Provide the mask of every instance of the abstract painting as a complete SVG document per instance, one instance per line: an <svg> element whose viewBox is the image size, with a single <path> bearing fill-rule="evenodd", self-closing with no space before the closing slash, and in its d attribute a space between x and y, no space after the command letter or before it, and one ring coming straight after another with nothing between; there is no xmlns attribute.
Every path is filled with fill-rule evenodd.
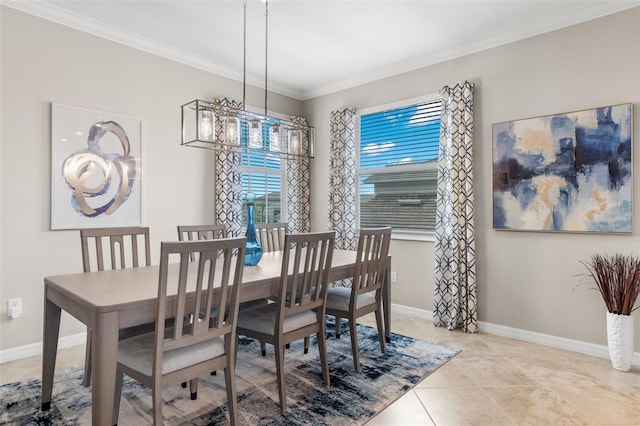
<svg viewBox="0 0 640 426"><path fill-rule="evenodd" d="M52 103L52 138L51 145L52 159L51 172L52 176L51 229L72 229L123 226L140 226L142 221L141 208L141 121L135 118L56 103Z"/></svg>
<svg viewBox="0 0 640 426"><path fill-rule="evenodd" d="M493 124L493 228L501 230L581 232L632 233L632 104L622 104L581 111Z"/></svg>

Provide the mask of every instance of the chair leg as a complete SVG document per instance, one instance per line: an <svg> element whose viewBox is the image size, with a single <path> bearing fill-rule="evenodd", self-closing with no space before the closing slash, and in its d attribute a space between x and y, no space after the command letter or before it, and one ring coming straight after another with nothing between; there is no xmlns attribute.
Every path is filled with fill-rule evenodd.
<svg viewBox="0 0 640 426"><path fill-rule="evenodd" d="M196 377L195 379L191 379L189 382L190 388L190 396L191 400L196 400L197 398L198 383L198 379Z"/></svg>
<svg viewBox="0 0 640 426"><path fill-rule="evenodd" d="M92 370L91 359L91 355L92 345L91 347L92 332L88 327L87 330L86 348L85 357L85 363L84 370L83 387L89 387L91 383L91 376Z"/></svg>
<svg viewBox="0 0 640 426"><path fill-rule="evenodd" d="M163 424L162 411L162 390L160 386L154 385L152 389L152 399L153 421L154 426Z"/></svg>
<svg viewBox="0 0 640 426"><path fill-rule="evenodd" d="M276 354L276 370L281 411L284 412L286 409L285 376L284 371L284 355L285 349L284 345L282 345L276 342L275 346Z"/></svg>
<svg viewBox="0 0 640 426"><path fill-rule="evenodd" d="M341 322L342 318L338 316L336 316L335 319L335 334L337 339L341 338L340 337L341 331Z"/></svg>
<svg viewBox="0 0 640 426"><path fill-rule="evenodd" d="M351 339L352 353L355 371L360 372L359 352L358 348L357 333L357 327L356 329L357 324L354 318L350 318L349 321Z"/></svg>
<svg viewBox="0 0 640 426"><path fill-rule="evenodd" d="M227 393L230 422L232 426L236 425L237 399L237 391L235 385L235 373L233 363L229 362L231 360L228 360L227 367L224 371L226 389Z"/></svg>
<svg viewBox="0 0 640 426"><path fill-rule="evenodd" d="M261 351L261 355L264 357L266 357L266 343L264 341L260 341Z"/></svg>
<svg viewBox="0 0 640 426"><path fill-rule="evenodd" d="M119 370L116 375L116 379L114 393L114 399L112 417L112 425L117 425L119 417L119 410L121 398L121 394L123 379L123 373Z"/></svg>
<svg viewBox="0 0 640 426"><path fill-rule="evenodd" d="M317 336L319 352L322 368L323 379L326 386L330 386L330 379L328 363L327 357L326 334L323 326Z"/></svg>
<svg viewBox="0 0 640 426"><path fill-rule="evenodd" d="M309 336L308 336L304 338L304 354L308 354L309 346Z"/></svg>
<svg viewBox="0 0 640 426"><path fill-rule="evenodd" d="M379 306L375 313L379 339L381 351L383 354L386 353L386 349L384 332L384 328L382 314L381 307Z"/></svg>

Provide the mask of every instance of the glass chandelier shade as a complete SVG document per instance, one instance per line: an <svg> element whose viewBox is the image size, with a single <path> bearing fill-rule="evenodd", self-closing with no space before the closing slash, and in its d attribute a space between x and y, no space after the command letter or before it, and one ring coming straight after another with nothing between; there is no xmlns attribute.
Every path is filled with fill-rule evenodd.
<svg viewBox="0 0 640 426"><path fill-rule="evenodd" d="M307 125L303 122L277 118L247 111L235 106L224 105L218 101L193 100L181 107L182 145L215 150L240 151L244 149L266 151L270 153L290 157L304 156L309 157L314 157L314 128Z"/></svg>
<svg viewBox="0 0 640 426"><path fill-rule="evenodd" d="M242 103L215 100L211 102L200 100L194 100L181 107L182 145L211 149L221 151L260 150L279 155L293 157L301 156L314 157L314 128L307 125L305 120L294 119L290 120L271 117L267 115L267 52L268 0L265 3L265 115L245 110L246 72L246 0L244 0L244 57L243 98Z"/></svg>

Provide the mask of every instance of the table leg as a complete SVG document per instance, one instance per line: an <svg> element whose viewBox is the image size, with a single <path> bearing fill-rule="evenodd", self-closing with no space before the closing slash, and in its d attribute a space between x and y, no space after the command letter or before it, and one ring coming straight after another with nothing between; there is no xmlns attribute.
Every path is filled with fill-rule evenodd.
<svg viewBox="0 0 640 426"><path fill-rule="evenodd" d="M95 327L92 336L92 425L111 425L113 409L116 378L118 344L119 326L119 316L117 311L101 314L96 317Z"/></svg>
<svg viewBox="0 0 640 426"><path fill-rule="evenodd" d="M58 342L61 313L61 308L56 305L47 299L47 292L45 288L45 301L43 327L43 342L42 365L42 384L41 407L43 411L50 410L53 382Z"/></svg>
<svg viewBox="0 0 640 426"><path fill-rule="evenodd" d="M383 307L384 320L385 332L385 339L387 343L391 343L391 282L390 278L391 264L391 260L389 256L387 267L384 278L384 282L382 291Z"/></svg>

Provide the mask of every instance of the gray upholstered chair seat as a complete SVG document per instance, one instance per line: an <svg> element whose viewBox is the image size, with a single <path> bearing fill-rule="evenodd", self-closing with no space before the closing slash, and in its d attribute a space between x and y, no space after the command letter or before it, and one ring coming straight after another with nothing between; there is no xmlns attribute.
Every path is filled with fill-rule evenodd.
<svg viewBox="0 0 640 426"><path fill-rule="evenodd" d="M328 290L327 301L327 309L331 309L348 311L352 288L343 287L333 287ZM356 303L356 308L360 308L375 303L375 296L370 293L364 293L357 296Z"/></svg>
<svg viewBox="0 0 640 426"><path fill-rule="evenodd" d="M166 374L219 356L224 354L224 343L221 337L199 343L189 347L181 348L165 352L163 357L162 366L162 374ZM118 362L147 376L151 376L155 341L155 333L148 333L123 340L119 343L118 358Z"/></svg>
<svg viewBox="0 0 640 426"><path fill-rule="evenodd" d="M248 309L240 312L237 323L237 327L249 329L262 333L270 335L274 335L276 317L277 317L279 307L277 303L270 303L270 304L257 307L252 309ZM292 331L317 322L317 315L314 311L309 310L285 318L283 326L283 333L287 333Z"/></svg>

